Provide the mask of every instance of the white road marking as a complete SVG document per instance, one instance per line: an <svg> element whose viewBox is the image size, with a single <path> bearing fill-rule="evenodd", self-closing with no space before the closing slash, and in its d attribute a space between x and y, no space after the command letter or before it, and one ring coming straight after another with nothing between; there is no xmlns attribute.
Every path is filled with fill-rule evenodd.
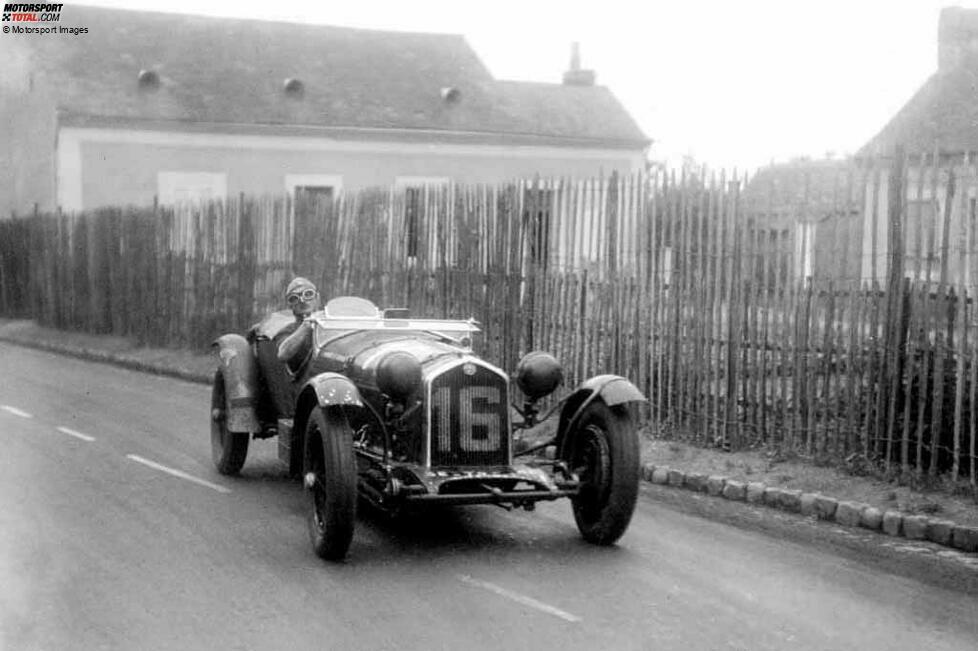
<svg viewBox="0 0 978 651"><path fill-rule="evenodd" d="M193 476L178 470L154 462L133 454L128 454L127 458L147 466L161 471L171 475L197 484L211 489L221 493L227 494L232 492L230 489Z"/></svg>
<svg viewBox="0 0 978 651"><path fill-rule="evenodd" d="M0 409L8 412L14 415L24 418L34 418L31 414L11 406L5 405L0 405Z"/></svg>
<svg viewBox="0 0 978 651"><path fill-rule="evenodd" d="M60 432L76 438L80 439L84 441L91 442L95 440L95 438L89 435L84 434L66 427L59 426L55 429Z"/></svg>
<svg viewBox="0 0 978 651"><path fill-rule="evenodd" d="M581 618L522 594L511 591L491 583L479 580L466 575L459 575L457 578L462 582L473 586L481 588L522 604L573 623L580 622Z"/></svg>

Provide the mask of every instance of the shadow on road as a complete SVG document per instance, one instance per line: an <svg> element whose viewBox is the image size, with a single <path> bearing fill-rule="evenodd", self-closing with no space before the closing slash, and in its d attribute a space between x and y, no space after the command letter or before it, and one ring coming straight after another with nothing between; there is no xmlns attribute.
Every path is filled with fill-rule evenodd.
<svg viewBox="0 0 978 651"><path fill-rule="evenodd" d="M582 540L565 503L543 504L533 512L516 509L510 511L490 505L468 506L429 506L406 509L396 515L387 514L361 498L359 502L355 537L348 563L361 567L377 563L406 562L417 563L446 556L484 556L486 551L515 561L530 561L551 555L569 555L580 559L618 558L631 553L620 546L597 547ZM283 464L272 456L249 459L240 476L221 478L223 484L228 485L249 502L260 501L268 508L286 515L304 533L308 502L299 480L288 476ZM566 515L559 515L559 504L568 510Z"/></svg>

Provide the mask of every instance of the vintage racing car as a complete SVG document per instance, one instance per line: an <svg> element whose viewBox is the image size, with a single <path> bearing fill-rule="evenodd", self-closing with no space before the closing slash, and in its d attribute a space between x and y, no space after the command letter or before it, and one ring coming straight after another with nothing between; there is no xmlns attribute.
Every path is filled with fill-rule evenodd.
<svg viewBox="0 0 978 651"><path fill-rule="evenodd" d="M490 504L532 510L536 501L570 497L576 522L584 540L600 545L611 545L625 533L636 503L639 480L639 444L629 405L646 399L634 385L618 375L600 375L586 380L541 418L536 403L561 385L564 372L552 355L533 351L520 360L513 378L524 397L522 405L510 407L515 394L508 374L474 354L471 340L480 330L474 321L412 319L404 309L382 311L366 299L341 296L310 317L314 322L310 354L300 361L287 365L277 360L277 344L296 322L290 311L272 313L244 335L225 334L213 343L221 363L214 376L211 412L212 457L220 474L238 474L245 461L250 439L277 436L279 456L294 476L301 477L309 496L308 527L315 553L325 559L343 559L349 550L354 531L358 495L386 512L411 512L404 507L432 504ZM522 434L543 429L551 432L543 440L527 445ZM552 416L557 427L540 427L542 421Z"/></svg>

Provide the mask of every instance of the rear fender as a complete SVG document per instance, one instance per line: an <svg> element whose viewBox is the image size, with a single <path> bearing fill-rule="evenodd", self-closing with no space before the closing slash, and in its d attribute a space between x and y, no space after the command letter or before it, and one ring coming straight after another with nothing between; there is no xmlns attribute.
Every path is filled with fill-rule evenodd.
<svg viewBox="0 0 978 651"><path fill-rule="evenodd" d="M226 334L215 340L212 346L220 361L219 370L223 375L228 403L227 424L229 431L256 433L261 429L256 410L258 399L258 379L257 366L249 343L243 336L235 334Z"/></svg>
<svg viewBox="0 0 978 651"><path fill-rule="evenodd" d="M312 377L302 386L298 396L290 444L289 460L290 472L297 475L301 472L304 443L304 435L309 416L314 408L364 408L364 404L356 385L345 376L335 372L326 372Z"/></svg>
<svg viewBox="0 0 978 651"><path fill-rule="evenodd" d="M582 383L569 397L561 410L556 441L557 452L558 458L565 458L565 443L569 440L568 433L574 429L581 414L587 406L595 400L601 400L610 407L637 402L643 402L647 399L638 388L624 377L613 375L599 375L591 378Z"/></svg>

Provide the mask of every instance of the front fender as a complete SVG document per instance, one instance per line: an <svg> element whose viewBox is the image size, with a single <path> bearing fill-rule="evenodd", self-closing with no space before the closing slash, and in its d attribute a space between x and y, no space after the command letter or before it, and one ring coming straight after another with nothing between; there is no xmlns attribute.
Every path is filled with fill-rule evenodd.
<svg viewBox="0 0 978 651"><path fill-rule="evenodd" d="M300 395L305 395L309 390L313 393L319 406L324 407L341 405L346 406L362 406L363 404L359 391L353 382L344 375L333 372L324 372L307 380L300 391Z"/></svg>
<svg viewBox="0 0 978 651"><path fill-rule="evenodd" d="M256 412L258 397L258 374L257 365L249 343L243 336L235 334L226 334L215 340L212 345L220 361L219 371L223 376L227 401L227 426L229 431L257 433L261 429Z"/></svg>
<svg viewBox="0 0 978 651"><path fill-rule="evenodd" d="M363 407L364 403L355 384L342 374L331 372L325 372L311 378L302 385L298 395L291 438L290 473L297 474L301 471L304 446L304 434L309 415L314 408L341 407Z"/></svg>
<svg viewBox="0 0 978 651"><path fill-rule="evenodd" d="M613 375L600 375L588 379L584 382L569 396L561 410L556 441L558 457L563 458L564 444L568 432L572 431L580 415L586 407L594 401L600 399L610 407L635 402L643 402L647 399L638 388L624 377Z"/></svg>

